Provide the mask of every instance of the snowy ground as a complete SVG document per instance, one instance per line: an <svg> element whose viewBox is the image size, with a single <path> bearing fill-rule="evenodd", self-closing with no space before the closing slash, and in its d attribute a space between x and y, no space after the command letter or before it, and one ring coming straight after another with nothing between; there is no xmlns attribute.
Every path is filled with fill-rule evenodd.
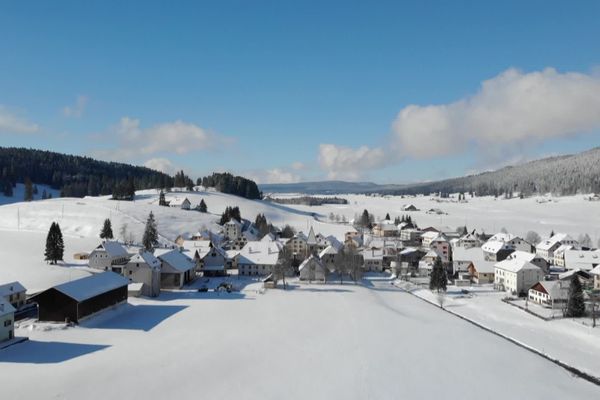
<svg viewBox="0 0 600 400"><path fill-rule="evenodd" d="M272 290L258 295L256 284L250 284L240 293L224 294L188 292L165 293L157 300L130 299L130 304L73 328L47 330L18 330L16 334L29 334L31 341L0 351L4 396L11 399L48 398L143 398L330 399L334 398L363 399L432 398L489 399L521 398L536 399L568 398L573 399L594 398L599 389L533 354L473 326L391 286L388 281L374 278L361 285L301 285L294 282L290 291Z"/></svg>
<svg viewBox="0 0 600 400"><path fill-rule="evenodd" d="M475 287L461 288L449 286L444 307L457 314L464 316L496 331L528 345L554 358L576 367L588 373L596 376L600 376L600 326L594 329L589 326L584 326L580 321L567 318L545 321L522 310L501 301L505 294L491 290L487 287L479 288ZM437 303L438 296L427 289L412 289L412 293ZM466 297L461 293L461 289L468 289L473 297ZM530 302L530 307L537 307Z"/></svg>

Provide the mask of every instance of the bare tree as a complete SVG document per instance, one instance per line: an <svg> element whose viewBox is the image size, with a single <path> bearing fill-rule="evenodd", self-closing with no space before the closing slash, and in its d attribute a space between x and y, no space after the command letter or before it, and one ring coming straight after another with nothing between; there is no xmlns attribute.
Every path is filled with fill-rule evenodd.
<svg viewBox="0 0 600 400"><path fill-rule="evenodd" d="M541 238L539 234L537 232L533 231L529 231L526 235L525 240L533 245L536 245L540 243L541 242Z"/></svg>
<svg viewBox="0 0 600 400"><path fill-rule="evenodd" d="M343 284L343 278L345 274L348 274L349 268L349 262L347 254L344 247L342 247L335 256L334 260L335 270L336 274L338 274L340 279L340 284Z"/></svg>
<svg viewBox="0 0 600 400"><path fill-rule="evenodd" d="M276 285L278 280L282 280L284 289L284 291L287 287L286 278L286 274L291 270L293 257L292 253L284 246L280 252L279 257L273 269L273 277Z"/></svg>
<svg viewBox="0 0 600 400"><path fill-rule="evenodd" d="M590 236L587 233L579 235L578 240L580 246L591 248L592 246L592 241Z"/></svg>
<svg viewBox="0 0 600 400"><path fill-rule="evenodd" d="M122 239L124 243L126 243L128 238L128 228L127 223L123 223L121 226L119 231L121 239Z"/></svg>

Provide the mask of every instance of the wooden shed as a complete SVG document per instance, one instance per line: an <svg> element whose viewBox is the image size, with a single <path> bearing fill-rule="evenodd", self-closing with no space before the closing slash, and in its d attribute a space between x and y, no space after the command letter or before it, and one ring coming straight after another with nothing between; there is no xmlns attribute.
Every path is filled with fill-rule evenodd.
<svg viewBox="0 0 600 400"><path fill-rule="evenodd" d="M108 271L52 287L32 297L31 301L38 304L38 320L43 321L63 321L78 322L84 318L117 304L127 301L129 280L115 273Z"/></svg>

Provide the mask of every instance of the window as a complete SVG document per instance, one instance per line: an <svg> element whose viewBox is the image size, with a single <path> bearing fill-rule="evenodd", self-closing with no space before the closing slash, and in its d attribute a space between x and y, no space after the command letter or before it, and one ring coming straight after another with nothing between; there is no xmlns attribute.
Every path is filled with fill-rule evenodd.
<svg viewBox="0 0 600 400"><path fill-rule="evenodd" d="M11 326L12 324L12 320L8 319L10 320L5 320L4 323L4 327Z"/></svg>

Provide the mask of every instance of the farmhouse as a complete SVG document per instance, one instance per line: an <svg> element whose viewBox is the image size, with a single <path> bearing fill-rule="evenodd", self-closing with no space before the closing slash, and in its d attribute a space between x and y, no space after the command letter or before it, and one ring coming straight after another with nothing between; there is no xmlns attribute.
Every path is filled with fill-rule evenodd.
<svg viewBox="0 0 600 400"><path fill-rule="evenodd" d="M328 274L328 269L324 266L319 258L313 255L310 256L310 257L303 261L303 263L299 266L300 280L312 282L313 281L320 281L325 282Z"/></svg>
<svg viewBox="0 0 600 400"><path fill-rule="evenodd" d="M267 276L273 272L273 268L278 261L281 248L281 244L278 242L271 242L253 241L255 242L250 242L242 249L237 257L238 270L238 274L242 276Z"/></svg>
<svg viewBox="0 0 600 400"><path fill-rule="evenodd" d="M227 256L226 252L219 247L215 246L211 246L201 259L203 275L206 276L224 276L228 273L226 271L227 263Z"/></svg>
<svg viewBox="0 0 600 400"><path fill-rule="evenodd" d="M461 247L455 247L453 250L453 273L457 276L463 272L468 272L473 282L481 284L486 283L493 283L494 279L494 268L495 262L486 260L483 253L482 249L478 247L465 248Z"/></svg>
<svg viewBox="0 0 600 400"><path fill-rule="evenodd" d="M170 198L168 202L170 207L179 208L185 210L190 210L191 206L191 202L186 198L188 197L173 197L175 198Z"/></svg>
<svg viewBox="0 0 600 400"><path fill-rule="evenodd" d="M519 259L507 259L495 264L494 275L494 286L496 290L506 291L511 293L520 295L527 293L528 289L543 278L543 271L537 266L527 261Z"/></svg>
<svg viewBox="0 0 600 400"><path fill-rule="evenodd" d="M569 281L541 281L533 285L528 292L528 298L532 301L550 308L562 307L566 303L568 298Z"/></svg>
<svg viewBox="0 0 600 400"><path fill-rule="evenodd" d="M79 322L83 319L110 307L127 301L127 288L129 281L123 277L115 273L107 271L52 287L32 297L32 301L38 303L38 320L43 321L61 321Z"/></svg>
<svg viewBox="0 0 600 400"><path fill-rule="evenodd" d="M549 270L549 264L545 259L534 253L517 250L508 255L507 259L514 259L523 260L531 263L541 268L546 274Z"/></svg>
<svg viewBox="0 0 600 400"><path fill-rule="evenodd" d="M0 342L8 340L13 339L14 335L14 318L15 308L7 301L2 297L0 297Z"/></svg>
<svg viewBox="0 0 600 400"><path fill-rule="evenodd" d="M364 262L363 267L364 270L370 272L383 272L383 261L384 253L383 249L372 248L370 249L364 249L362 252Z"/></svg>
<svg viewBox="0 0 600 400"><path fill-rule="evenodd" d="M104 241L92 251L89 257L89 266L95 269L107 271L109 270L121 274L123 266L128 262L130 255L124 247L119 243L115 241Z"/></svg>
<svg viewBox="0 0 600 400"><path fill-rule="evenodd" d="M130 282L142 284L141 289L141 294L150 297L157 297L160 293L161 271L161 261L151 253L143 249L140 249L139 253L133 256L123 268L123 274Z"/></svg>
<svg viewBox="0 0 600 400"><path fill-rule="evenodd" d="M161 288L181 288L186 284L194 280L196 276L196 263L190 258L177 249L155 249L155 256L162 262L161 271Z"/></svg>
<svg viewBox="0 0 600 400"><path fill-rule="evenodd" d="M2 298L13 306L17 310L26 304L26 289L19 282L15 281L7 284L0 285L0 298Z"/></svg>
<svg viewBox="0 0 600 400"><path fill-rule="evenodd" d="M600 250L586 250L572 249L568 249L564 251L564 267L571 270L576 269L582 270L589 271L593 269L600 264Z"/></svg>

